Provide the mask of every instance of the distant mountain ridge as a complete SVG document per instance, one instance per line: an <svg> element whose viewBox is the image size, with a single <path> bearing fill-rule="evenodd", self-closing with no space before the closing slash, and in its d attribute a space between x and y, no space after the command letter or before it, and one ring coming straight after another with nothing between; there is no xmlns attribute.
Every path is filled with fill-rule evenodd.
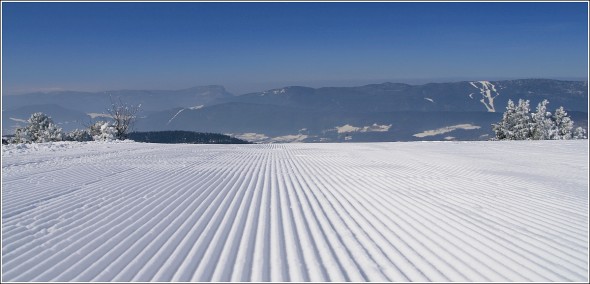
<svg viewBox="0 0 590 284"><path fill-rule="evenodd" d="M176 90L120 90L97 92L57 91L42 93L41 92L19 95L3 96L3 103L10 108L16 108L28 105L45 104L57 104L67 108L73 109L85 112L103 112L110 104L110 97L119 98L128 103L135 104L141 104L142 108L147 111L158 111L172 108L180 106L186 107L205 104L217 99L233 97L223 86L213 85Z"/></svg>
<svg viewBox="0 0 590 284"><path fill-rule="evenodd" d="M141 104L143 111L135 130L147 131L179 130L224 133L240 138L256 137L259 142L324 142L446 140L486 140L492 135L490 124L499 120L508 100L529 99L533 110L537 103L547 98L550 102L549 110L562 106L572 114L577 125L587 127L588 99L588 81L568 81L545 79L524 79L519 80L483 81L469 81L415 85L390 82L353 87L330 87L314 88L298 86L291 86L236 96L228 92L221 86L212 85L178 90L156 90L150 91L122 90L96 93L74 92L58 92L12 96L3 96L3 133L24 117L12 117L5 119L4 114L15 115L15 109L22 108L33 109L35 105L53 104L76 112L94 116L104 113L111 96L132 104Z"/></svg>
<svg viewBox="0 0 590 284"><path fill-rule="evenodd" d="M583 81L563 81L543 79L528 79L526 80L490 81L469 81L449 83L432 83L421 85L413 85L398 83L373 84L356 87L333 87L313 88L294 86L242 95L231 99L232 101L290 106L320 110L367 111L497 111L497 106L505 107L508 100L528 99L534 102L547 98L553 103L574 111L586 111L588 107L587 96L587 83Z"/></svg>

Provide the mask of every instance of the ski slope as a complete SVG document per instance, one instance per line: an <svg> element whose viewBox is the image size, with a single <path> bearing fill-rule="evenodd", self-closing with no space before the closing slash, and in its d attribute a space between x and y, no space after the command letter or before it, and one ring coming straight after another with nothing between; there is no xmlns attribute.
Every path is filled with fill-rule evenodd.
<svg viewBox="0 0 590 284"><path fill-rule="evenodd" d="M28 146L2 146L2 281L582 281L588 281L588 140L577 141L356 143L351 144L181 145L122 143L58 143Z"/></svg>

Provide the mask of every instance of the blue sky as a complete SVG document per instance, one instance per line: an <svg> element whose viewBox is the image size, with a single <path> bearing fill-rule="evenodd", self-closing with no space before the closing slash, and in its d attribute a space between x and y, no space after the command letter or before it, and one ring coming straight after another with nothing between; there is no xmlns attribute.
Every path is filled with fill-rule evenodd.
<svg viewBox="0 0 590 284"><path fill-rule="evenodd" d="M389 81L416 83L473 79L536 78L583 78L588 76L588 9L585 3L15 3L2 2L2 68L3 94L69 89L95 91L119 89L178 89L201 85L218 84L237 94L289 85L324 86L348 86Z"/></svg>

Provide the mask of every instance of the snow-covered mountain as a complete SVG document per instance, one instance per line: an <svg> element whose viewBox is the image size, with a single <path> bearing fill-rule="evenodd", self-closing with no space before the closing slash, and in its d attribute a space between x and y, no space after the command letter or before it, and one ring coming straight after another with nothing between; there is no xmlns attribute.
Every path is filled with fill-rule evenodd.
<svg viewBox="0 0 590 284"><path fill-rule="evenodd" d="M337 110L357 112L375 111L475 111L502 112L508 100L528 99L535 103L546 98L554 105L564 106L567 110L580 111L588 111L588 94L586 81L564 81L541 79L529 79L527 80L456 82L452 83L433 83L422 85L412 85L397 83L374 84L356 87L327 87L323 88L289 87L248 94L232 98L231 101L289 106L308 109L323 110Z"/></svg>
<svg viewBox="0 0 590 284"><path fill-rule="evenodd" d="M210 86L202 86L178 90L119 90L100 92L59 91L44 93L34 93L19 95L9 95L3 96L3 108L11 109L29 105L48 104L56 104L69 109L80 111L86 113L102 113L110 104L110 96L116 99L120 98L125 102L137 105L141 104L142 109L149 111L159 111L181 106L184 107L196 106L206 104L214 100L233 97L233 95L228 92L221 86L212 85Z"/></svg>
<svg viewBox="0 0 590 284"><path fill-rule="evenodd" d="M3 116L2 125L2 134L13 133L15 128L20 126L33 112L43 112L49 115L66 130L84 127L79 123L71 123L75 121L88 121L92 119L105 119L107 110L111 103L111 96L115 101L120 98L123 102L141 106L144 116L151 113L170 109L180 106L190 108L197 108L215 100L233 97L224 87L212 85L178 90L121 90L98 92L58 91L43 93L34 93L19 95L2 95L3 104L2 109ZM64 113L69 115L67 119L63 118ZM74 115L77 119L70 119Z"/></svg>
<svg viewBox="0 0 590 284"><path fill-rule="evenodd" d="M541 79L490 81L471 81L417 85L394 83L373 84L355 87L334 87L314 88L293 86L235 96L219 86L209 86L173 91L115 91L99 93L87 93L65 92L16 96L4 96L4 108L11 109L29 104L50 103L94 116L99 115L109 104L109 94L132 104L141 104L144 110L137 124L137 130L185 130L224 133L240 137L256 137L256 141L273 142L370 141L447 140L485 140L492 135L490 124L499 120L508 100L529 99L532 107L544 99L550 100L549 110L563 106L572 116L577 125L587 127L588 97L588 87L586 81L565 81Z"/></svg>
<svg viewBox="0 0 590 284"><path fill-rule="evenodd" d="M218 100L214 104L199 109L179 108L153 113L138 123L138 127L145 130L176 129L227 133L250 141L269 142L390 141L435 140L487 140L493 135L490 125L500 120L508 100L529 99L533 107L544 99L550 100L550 110L564 105L578 126L587 126L588 91L586 82L547 80L540 80L484 81L429 84L423 85L413 85L389 83L377 84L355 87L339 87L313 88L294 86L254 93Z"/></svg>

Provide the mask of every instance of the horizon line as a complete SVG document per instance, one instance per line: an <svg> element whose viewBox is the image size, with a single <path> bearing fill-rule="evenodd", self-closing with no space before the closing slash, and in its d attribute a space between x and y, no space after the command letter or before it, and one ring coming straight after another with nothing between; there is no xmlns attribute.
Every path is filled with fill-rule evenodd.
<svg viewBox="0 0 590 284"><path fill-rule="evenodd" d="M80 90L65 88L54 87L42 88L35 88L23 91L14 91L8 93L2 89L2 96L14 96L34 94L47 94L64 92L99 93L106 92L137 91L180 91L194 88L213 87L221 87L227 92L235 96L268 91L277 89L293 87L300 87L316 89L325 88L350 88L367 86L371 85L392 84L403 84L413 86L418 86L430 84L461 83L464 82L490 81L488 82L499 81L530 80L550 80L561 81L584 82L588 82L589 77L530 77L526 78L516 77L494 77L497 79L490 79L486 80L478 79L463 79L451 80L455 77L441 77L428 79L416 78L406 78L395 81L388 80L371 83L357 84L350 86L325 86L313 87L308 85L298 84L288 85L287 81L280 87L269 88L262 90L245 92L241 92L237 95L228 91L225 85L221 84L207 84L197 85L181 88L155 88L151 89L131 88L124 88L101 90ZM329 82L331 81L344 82L348 80L318 80L317 82ZM376 80L349 80L350 81L378 81ZM448 79L450 81L440 81ZM253 83L256 84L265 84L263 83ZM293 83L298 82L293 80ZM308 84L312 82L311 80Z"/></svg>

